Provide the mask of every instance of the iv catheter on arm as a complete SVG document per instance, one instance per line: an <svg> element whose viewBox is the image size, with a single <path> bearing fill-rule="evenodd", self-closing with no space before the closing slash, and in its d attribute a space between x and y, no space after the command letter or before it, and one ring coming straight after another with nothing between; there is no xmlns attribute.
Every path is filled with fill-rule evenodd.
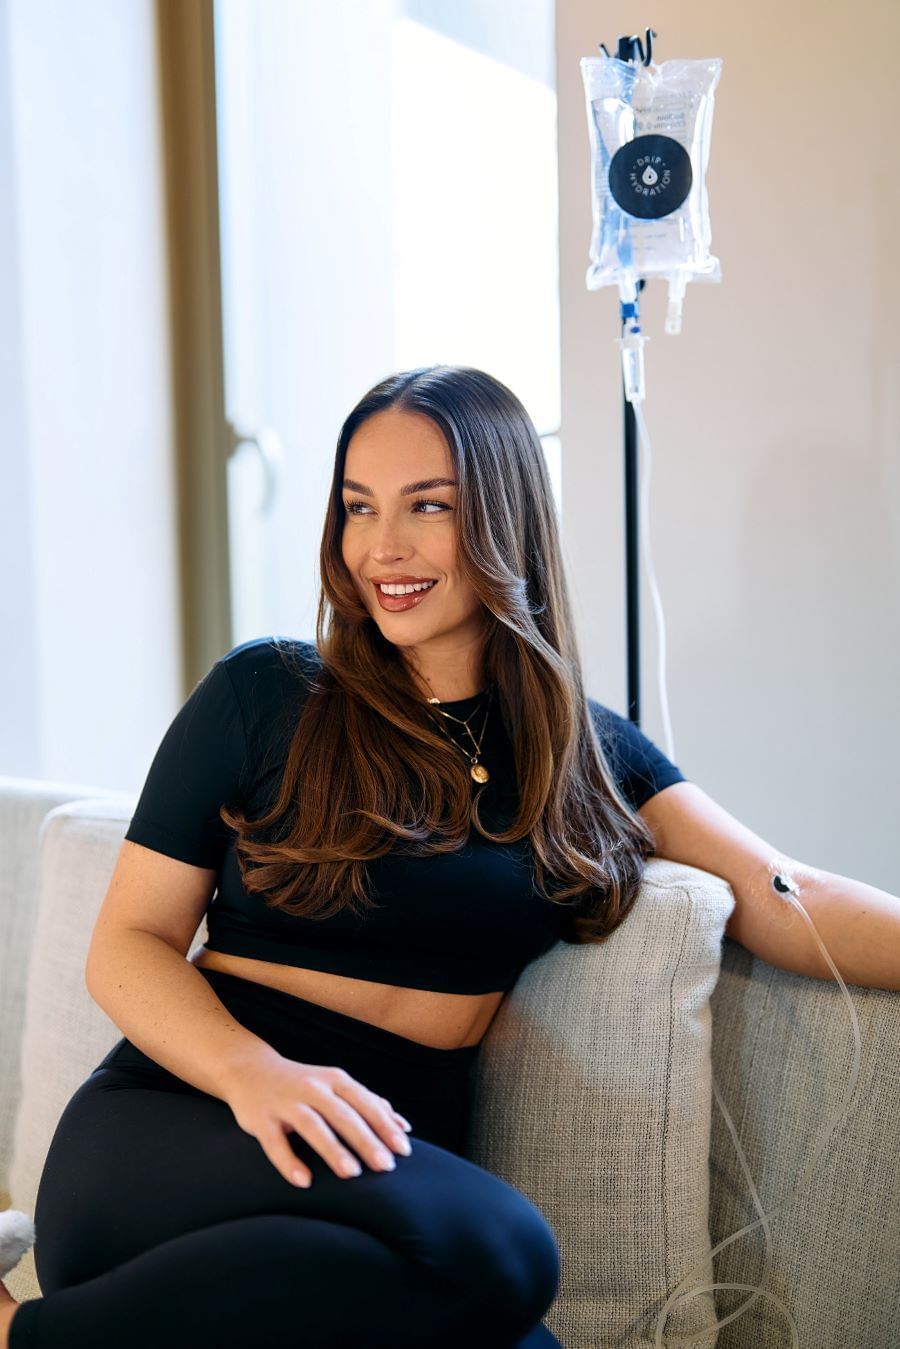
<svg viewBox="0 0 900 1349"><path fill-rule="evenodd" d="M795 899L804 907L843 978L852 985L900 992L900 897L859 881L807 865L778 850L749 829L692 782L677 783L650 799L639 812L654 833L657 856L707 871L729 881L736 903L724 933L770 965L790 972L827 980L834 978L830 962L822 953Z"/></svg>

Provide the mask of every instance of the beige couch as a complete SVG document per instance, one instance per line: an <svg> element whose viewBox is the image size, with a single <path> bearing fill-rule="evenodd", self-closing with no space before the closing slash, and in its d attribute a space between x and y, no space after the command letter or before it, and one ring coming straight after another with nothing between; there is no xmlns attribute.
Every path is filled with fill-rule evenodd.
<svg viewBox="0 0 900 1349"><path fill-rule="evenodd" d="M819 1128L843 1096L854 1050L849 1013L837 984L790 975L757 960L723 935L735 899L727 883L709 873L653 859L635 909L605 945L579 949L560 943L524 971L487 1035L478 1062L468 1155L521 1189L541 1208L558 1237L562 1262L561 1288L544 1321L567 1349L654 1346L659 1314L683 1278L685 1291L715 1282L755 1284L763 1271L767 1247L761 1225L711 1257L711 1248L759 1216L713 1093L713 1078L733 1119L766 1213L787 1199L814 1148ZM33 1215L38 1181L55 1126L68 1099L121 1034L83 987L88 941L136 799L86 786L6 778L0 784L0 1202ZM771 1265L764 1288L787 1304L807 1349L895 1349L900 1341L900 1052L900 994L850 987L862 1034L862 1068L852 1107L797 1196L771 1223ZM658 1343L698 1333L697 1345L780 1349L792 1342L787 1320L771 1297L723 1289L676 1303ZM5 1281L18 1300L40 1296L31 1250ZM747 1310L717 1331L713 1325L750 1301Z"/></svg>

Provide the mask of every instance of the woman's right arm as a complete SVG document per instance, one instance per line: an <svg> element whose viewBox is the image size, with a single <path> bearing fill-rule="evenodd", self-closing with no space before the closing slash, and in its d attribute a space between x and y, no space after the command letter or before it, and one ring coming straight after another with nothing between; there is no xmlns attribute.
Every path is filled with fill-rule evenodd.
<svg viewBox="0 0 900 1349"><path fill-rule="evenodd" d="M286 1058L232 1017L202 974L185 958L216 888L228 840L219 815L221 802L241 799L245 771L251 772L243 708L224 657L200 680L167 729L151 764L94 928L84 972L87 991L136 1047L175 1076L228 1104L239 1126L256 1138L275 1167L287 1180L312 1174L292 1150L286 1134L297 1132L336 1170L346 1150L329 1125L333 1125L371 1166L382 1137L390 1143L399 1121L389 1102L357 1083L343 1068L301 1064Z"/></svg>
<svg viewBox="0 0 900 1349"><path fill-rule="evenodd" d="M84 978L91 997L139 1050L178 1077L205 1092L227 1102L234 1079L254 1060L273 1061L281 1057L268 1043L234 1020L199 970L162 937L149 931L111 927L92 947Z"/></svg>
<svg viewBox="0 0 900 1349"><path fill-rule="evenodd" d="M197 1088L226 1101L230 1080L249 1059L274 1056L272 1048L233 1019L201 973L185 958L216 888L216 870L187 864L136 842L124 840L95 923L84 970L86 990L130 1041L156 1062Z"/></svg>
<svg viewBox="0 0 900 1349"><path fill-rule="evenodd" d="M373 1169L383 1169L382 1160L395 1164L391 1150L407 1151L401 1118L389 1103L338 1067L299 1063L284 1056L233 1018L199 970L185 958L211 878L199 870L126 842L95 927L84 973L88 993L139 1050L179 1078L228 1104L238 1125L257 1140L272 1164L290 1184L311 1184L312 1173L292 1149L286 1134L297 1132L341 1176L353 1175L341 1163L357 1160L342 1142L344 1138ZM181 900L174 899L173 875L181 877ZM146 920L156 931L132 925L141 918L141 909ZM145 907L155 892L159 904ZM144 884L133 884L139 871Z"/></svg>

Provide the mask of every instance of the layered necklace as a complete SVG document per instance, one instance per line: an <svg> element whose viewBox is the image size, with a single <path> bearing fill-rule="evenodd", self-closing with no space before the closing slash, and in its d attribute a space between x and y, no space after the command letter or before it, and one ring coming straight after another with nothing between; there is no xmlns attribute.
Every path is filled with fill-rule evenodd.
<svg viewBox="0 0 900 1349"><path fill-rule="evenodd" d="M475 782L483 783L489 780L490 774L485 765L480 762L480 752L483 741L494 690L491 684L480 703L470 712L468 718L462 719L454 716L441 708L439 699L435 696L427 700L443 718L453 721L463 726L475 751L471 753L452 736L443 722L438 722L447 737L464 755L470 762L470 776ZM480 734L477 742L471 731L469 724L487 703Z"/></svg>

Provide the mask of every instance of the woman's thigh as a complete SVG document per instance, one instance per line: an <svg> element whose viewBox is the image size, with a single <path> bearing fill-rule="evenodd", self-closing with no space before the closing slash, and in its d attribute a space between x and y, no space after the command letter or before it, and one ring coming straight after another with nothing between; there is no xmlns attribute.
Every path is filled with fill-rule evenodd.
<svg viewBox="0 0 900 1349"><path fill-rule="evenodd" d="M375 1173L365 1163L360 1177L341 1179L308 1143L294 1132L287 1136L294 1151L314 1172L310 1189L294 1187L273 1166L257 1140L239 1127L226 1103L187 1085L184 1090L162 1089L144 1076L113 1067L97 1069L74 1093L58 1122L43 1170L35 1209L37 1274L44 1294L83 1282L179 1235L243 1217L268 1214L293 1214L345 1224L366 1232L458 1288L477 1280L487 1299L533 1297L538 1317L553 1300L559 1281L559 1255L555 1237L540 1211L519 1190L455 1153L411 1133L411 1156L397 1156L395 1171Z"/></svg>

